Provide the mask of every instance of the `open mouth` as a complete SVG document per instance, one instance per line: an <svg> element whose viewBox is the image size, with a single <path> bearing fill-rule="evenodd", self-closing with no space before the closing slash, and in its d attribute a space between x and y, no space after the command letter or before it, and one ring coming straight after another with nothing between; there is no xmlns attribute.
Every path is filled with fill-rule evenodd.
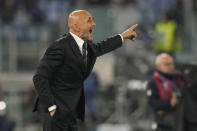
<svg viewBox="0 0 197 131"><path fill-rule="evenodd" d="M90 28L89 33L92 33L93 30L91 29Z"/></svg>

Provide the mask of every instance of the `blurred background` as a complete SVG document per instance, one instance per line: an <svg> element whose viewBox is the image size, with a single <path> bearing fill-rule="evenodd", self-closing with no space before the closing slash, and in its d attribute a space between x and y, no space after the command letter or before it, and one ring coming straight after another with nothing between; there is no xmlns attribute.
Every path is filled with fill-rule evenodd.
<svg viewBox="0 0 197 131"><path fill-rule="evenodd" d="M110 130L117 131L152 131L153 116L152 111L147 102L145 88L148 81L155 70L154 63L155 56L160 52L166 52L172 54L175 59L176 66L176 70L188 78L192 76L189 72L197 73L191 70L196 68L197 58L197 39L196 35L197 31L197 0L0 0L0 131L41 131L41 126L35 114L32 113L32 108L36 94L32 81L33 74L40 59L48 46L60 36L68 32L67 17L70 12L79 9L84 9L89 11L94 17L96 24L94 31L94 41L97 42L113 35L120 33L132 25L138 23L139 27L136 30L138 34L138 38L136 42L126 41L124 45L119 49L107 55L98 58L93 72L85 83L87 112L85 125L82 125L81 130L88 131L106 131ZM169 34L172 39L175 46L171 47L165 46L161 48L157 46L159 37L157 34L160 30L159 24L164 21L172 21L173 25L167 25L166 28L174 28L172 34ZM164 42L171 43L169 39ZM193 78L194 82L197 79Z"/></svg>

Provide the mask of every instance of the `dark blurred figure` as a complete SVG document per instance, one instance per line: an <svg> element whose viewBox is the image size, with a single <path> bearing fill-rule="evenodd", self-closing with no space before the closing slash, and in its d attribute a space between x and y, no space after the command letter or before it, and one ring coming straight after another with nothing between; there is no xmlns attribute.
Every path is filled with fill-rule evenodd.
<svg viewBox="0 0 197 131"><path fill-rule="evenodd" d="M0 0L0 15L1 17L1 12L3 7L3 0ZM0 19L1 21L1 18Z"/></svg>
<svg viewBox="0 0 197 131"><path fill-rule="evenodd" d="M3 95L2 90L1 79L0 80L0 102L2 99Z"/></svg>
<svg viewBox="0 0 197 131"><path fill-rule="evenodd" d="M147 89L148 102L153 109L154 109L155 119L155 120L157 124L157 131L181 131L183 127L182 126L182 109L183 109L181 104L180 97L181 97L180 88L183 87L183 82L181 78L173 73L174 71L174 65L173 58L169 55L165 53L161 53L163 54L158 55L155 62L157 70L152 77L152 79L148 82Z"/></svg>
<svg viewBox="0 0 197 131"><path fill-rule="evenodd" d="M184 112L184 131L197 131L197 64L183 64L185 65L181 65L180 70L184 74L184 78L186 83L184 84L186 85L184 89L183 87L183 94Z"/></svg>
<svg viewBox="0 0 197 131"><path fill-rule="evenodd" d="M197 1L195 0L191 1L193 2L193 7L195 12L197 12Z"/></svg>
<svg viewBox="0 0 197 131"><path fill-rule="evenodd" d="M97 89L99 84L98 82L98 78L96 73L94 72L92 72L85 81L84 83L85 93L85 99L88 110L93 121L97 120L97 117L96 108L94 104L94 101Z"/></svg>
<svg viewBox="0 0 197 131"><path fill-rule="evenodd" d="M109 4L111 0L86 0L87 4L92 5L104 5Z"/></svg>
<svg viewBox="0 0 197 131"><path fill-rule="evenodd" d="M181 41L177 34L177 23L173 20L170 17L170 13L167 13L162 17L161 21L158 22L155 27L155 36L153 44L153 49L158 53L167 53L172 55L172 57L174 53L181 50Z"/></svg>
<svg viewBox="0 0 197 131"><path fill-rule="evenodd" d="M15 123L16 125L15 121L9 119L6 112L6 103L2 100L3 98L2 94L3 95L1 86L1 82L0 85L0 131L13 131L15 127Z"/></svg>
<svg viewBox="0 0 197 131"><path fill-rule="evenodd" d="M182 27L184 23L184 14L183 16L184 12L184 0L177 0L176 5L173 7L175 8L173 8L168 11L170 14L170 18L176 21L177 24L179 29L182 29L181 25Z"/></svg>
<svg viewBox="0 0 197 131"><path fill-rule="evenodd" d="M14 14L16 10L15 5L15 4L14 0L1 0L0 3L1 4L0 7L0 15L2 22L7 24L11 23L14 19Z"/></svg>
<svg viewBox="0 0 197 131"><path fill-rule="evenodd" d="M131 5L136 5L138 0L111 0L110 3L110 5L125 6L126 6L130 4L130 5L133 4Z"/></svg>
<svg viewBox="0 0 197 131"><path fill-rule="evenodd" d="M96 129L98 117L97 113L97 109L95 105L95 99L97 91L99 85L98 78L96 72L92 72L85 81L84 84L85 97L85 101L88 113L87 113L89 117L88 116L86 120L86 124L83 128L84 131L95 131Z"/></svg>
<svg viewBox="0 0 197 131"><path fill-rule="evenodd" d="M44 20L44 16L43 13L39 7L39 4L40 0L32 0L34 1L30 0L22 0L23 4L24 3L26 10L31 17L32 21L32 22L37 23L39 23L43 21Z"/></svg>
<svg viewBox="0 0 197 131"><path fill-rule="evenodd" d="M8 119L7 115L6 114L2 114L0 109L0 131L14 131L15 126L15 122L12 120Z"/></svg>

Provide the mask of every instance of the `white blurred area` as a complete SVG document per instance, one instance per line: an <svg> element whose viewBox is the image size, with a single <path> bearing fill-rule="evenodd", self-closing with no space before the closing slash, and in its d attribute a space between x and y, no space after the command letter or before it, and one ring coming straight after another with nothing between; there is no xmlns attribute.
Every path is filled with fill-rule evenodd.
<svg viewBox="0 0 197 131"><path fill-rule="evenodd" d="M100 57L97 61L93 71L97 73L99 80L99 88L94 102L98 111L99 121L91 125L91 120L87 111L87 124L89 128L85 131L107 131L111 130L116 131L152 131L155 125L152 126L153 122L153 116L151 111L147 104L145 90L146 81L150 79L151 74L154 70L154 59L156 55L149 39L153 39L154 29L154 24L163 13L168 6L164 0L157 1L164 1L160 14L154 14L155 10L153 10L149 2L153 2L155 0L65 0L60 0L62 4L58 4L58 0L38 0L38 8L40 12L35 12L31 6L26 7L24 3L18 0L9 0L16 4L14 6L15 12L13 18L5 17L0 12L0 68L0 112L6 113L8 117L16 122L16 126L14 131L41 131L41 126L36 117L32 112L32 108L35 96L36 96L32 81L33 74L40 59L48 46L61 35L68 32L67 22L67 17L70 12L77 9L86 9L93 15L96 23L96 27L94 31L94 40L99 41L115 34L119 34L131 25L138 23L141 27L137 30L138 38L136 43L129 41L124 42L123 47L113 52ZM182 31L181 35L183 47L182 51L175 54L177 63L197 63L197 39L196 35L197 31L197 23L196 8L194 4L196 0L183 0L182 14L183 20ZM43 16L38 15L42 12ZM176 2L180 0L171 0ZM0 8L3 9L0 3ZM6 0L0 0L1 2Z"/></svg>
<svg viewBox="0 0 197 131"><path fill-rule="evenodd" d="M4 101L0 101L0 112L1 112L6 109L6 103Z"/></svg>

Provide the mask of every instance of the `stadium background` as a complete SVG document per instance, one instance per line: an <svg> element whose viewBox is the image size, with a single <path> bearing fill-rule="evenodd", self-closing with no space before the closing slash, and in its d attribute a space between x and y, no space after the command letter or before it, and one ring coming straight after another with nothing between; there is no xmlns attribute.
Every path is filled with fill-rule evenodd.
<svg viewBox="0 0 197 131"><path fill-rule="evenodd" d="M6 113L9 119L15 122L16 125L14 131L42 131L35 115L31 113L33 102L35 97L35 93L32 81L32 77L39 60L48 46L50 44L61 35L68 32L67 17L70 12L79 9L83 9L87 10L94 16L96 24L94 31L94 41L99 41L115 34L120 33L130 26L137 23L141 26L136 30L138 33L138 39L136 43L127 40L122 48L114 52L98 58L94 71L98 74L99 82L99 87L94 102L98 112L99 119L96 123L92 124L87 112L86 130L94 130L103 131L111 129L125 131L130 130L135 131L139 130L143 131L152 131L151 125L153 121L151 110L146 103L145 88L146 81L148 80L154 70L154 59L156 54L152 47L152 43L154 40L154 26L160 19L165 12L170 11L172 18L177 22L179 33L182 43L182 50L175 54L176 63L180 67L185 64L197 62L197 39L196 35L197 29L197 15L197 0L0 0L0 84L1 88L0 93L0 99L6 102Z"/></svg>

